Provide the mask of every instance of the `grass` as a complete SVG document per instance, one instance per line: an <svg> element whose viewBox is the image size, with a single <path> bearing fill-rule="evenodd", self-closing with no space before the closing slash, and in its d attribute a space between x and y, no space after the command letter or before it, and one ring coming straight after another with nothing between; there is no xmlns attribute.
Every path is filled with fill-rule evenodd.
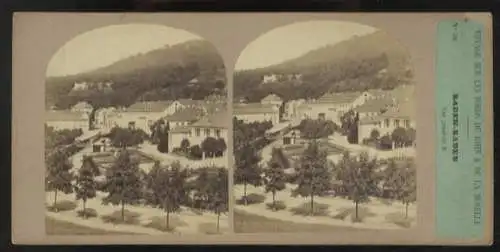
<svg viewBox="0 0 500 252"><path fill-rule="evenodd" d="M259 204L264 202L266 200L266 196L261 194L251 193L246 196L247 201L247 205L255 204ZM241 199L236 200L236 204L240 205L244 205L245 203L245 196L242 196Z"/></svg>
<svg viewBox="0 0 500 252"><path fill-rule="evenodd" d="M415 219L411 217L405 218L404 214L397 212L393 213L390 213L385 216L385 218L387 221L396 225L403 228L409 228L411 227L411 223Z"/></svg>
<svg viewBox="0 0 500 252"><path fill-rule="evenodd" d="M120 232L103 230L102 229L92 228L80 225L74 224L70 222L62 221L49 217L45 217L45 229L47 235L132 235L137 233Z"/></svg>
<svg viewBox="0 0 500 252"><path fill-rule="evenodd" d="M266 203L266 208L273 211L278 211L286 209L286 205L285 204L283 201L276 201L275 203L271 202Z"/></svg>
<svg viewBox="0 0 500 252"><path fill-rule="evenodd" d="M337 214L332 217L335 219L344 220L349 216L351 216L351 220L354 222L362 222L365 218L377 216L375 214L368 209L370 208L364 207L358 207L358 217L356 220L355 211L355 207L344 207L346 208L341 208L337 210Z"/></svg>
<svg viewBox="0 0 500 252"><path fill-rule="evenodd" d="M105 223L120 224L138 225L140 223L139 219L140 215L141 214L127 210L124 211L124 220L122 220L122 215L120 210L112 213L111 214L102 216L101 218Z"/></svg>
<svg viewBox="0 0 500 252"><path fill-rule="evenodd" d="M74 201L62 200L64 201L59 201L54 205L47 206L47 210L51 212L59 212L72 211L76 209L77 205Z"/></svg>
<svg viewBox="0 0 500 252"><path fill-rule="evenodd" d="M269 218L266 217L248 213L240 210L234 209L234 231L238 233L274 233L276 232L281 233L312 232L318 233L323 232L329 232L340 231L344 232L351 231L359 231L360 229L352 227L342 227L330 225L316 224L309 224L297 223Z"/></svg>
<svg viewBox="0 0 500 252"><path fill-rule="evenodd" d="M170 216L169 219L169 225L168 229L166 226L165 219L167 217L164 217L156 216L151 218L149 223L143 226L145 227L152 228L160 231L167 232L173 232L175 231L177 227L187 226L187 223L183 221L179 218L176 216Z"/></svg>
<svg viewBox="0 0 500 252"><path fill-rule="evenodd" d="M310 202L307 202L300 205L290 209L290 213L291 211L294 215L309 216L326 216L328 215L328 211L329 205L320 203L314 203L311 210L311 206Z"/></svg>
<svg viewBox="0 0 500 252"><path fill-rule="evenodd" d="M200 223L198 226L198 231L201 233L210 235L221 234L228 230L226 229L228 228L223 228L219 223L219 231L217 231L217 228L216 223L211 223Z"/></svg>
<svg viewBox="0 0 500 252"><path fill-rule="evenodd" d="M78 210L77 213L78 216L84 218L94 218L98 216L98 214L96 210L92 208L85 208L85 210Z"/></svg>

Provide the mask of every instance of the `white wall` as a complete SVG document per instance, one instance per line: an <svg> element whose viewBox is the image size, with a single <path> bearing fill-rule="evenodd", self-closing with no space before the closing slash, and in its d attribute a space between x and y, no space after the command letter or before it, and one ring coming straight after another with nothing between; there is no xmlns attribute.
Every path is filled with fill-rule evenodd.
<svg viewBox="0 0 500 252"><path fill-rule="evenodd" d="M89 126L89 124L88 120L83 120L79 121L48 121L46 122L47 126L53 127L55 130L70 129L77 129L88 130Z"/></svg>
<svg viewBox="0 0 500 252"><path fill-rule="evenodd" d="M237 119L242 120L246 123L257 122L261 122L270 121L274 124L278 124L279 122L279 112L277 111L273 113L259 113L245 114L241 114L235 115Z"/></svg>
<svg viewBox="0 0 500 252"><path fill-rule="evenodd" d="M169 139L168 143L169 147L169 151L171 151L175 148L179 148L183 139L188 139L190 146L197 145L201 147L201 143L208 137L212 137L217 139L219 138L223 138L228 146L228 134L227 129L219 128L208 128L190 127L191 131L188 133L169 133ZM215 131L219 130L219 136L218 138Z"/></svg>

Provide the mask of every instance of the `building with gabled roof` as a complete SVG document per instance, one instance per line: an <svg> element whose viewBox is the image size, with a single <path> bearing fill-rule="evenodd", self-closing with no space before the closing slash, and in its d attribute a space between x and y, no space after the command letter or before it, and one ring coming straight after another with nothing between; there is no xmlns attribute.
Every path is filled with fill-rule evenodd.
<svg viewBox="0 0 500 252"><path fill-rule="evenodd" d="M251 103L238 103L233 105L233 113L234 117L247 123L256 122L262 122L269 121L273 123L273 125L279 123L280 117L279 110L279 106L273 104Z"/></svg>
<svg viewBox="0 0 500 252"><path fill-rule="evenodd" d="M407 102L401 103L394 107L389 108L386 112L373 116L367 116L359 119L358 126L358 137L359 141L370 137L372 131L377 130L381 136L386 135L391 135L394 130L399 127L407 129L416 129L416 108L414 102L409 101Z"/></svg>
<svg viewBox="0 0 500 252"><path fill-rule="evenodd" d="M181 143L185 139L189 140L190 146L201 145L206 138L211 137L216 139L223 140L227 143L230 118L229 112L225 109L217 112L205 115L194 123L188 125L177 127L169 131L168 138L168 148L170 152L175 148L179 148Z"/></svg>
<svg viewBox="0 0 500 252"><path fill-rule="evenodd" d="M198 108L184 108L177 111L172 114L165 117L165 121L169 123L170 130L181 126L186 126L191 124L195 122L201 118L205 113L202 109Z"/></svg>
<svg viewBox="0 0 500 252"><path fill-rule="evenodd" d="M45 118L45 122L47 126L52 127L57 130L68 129L76 129L89 130L90 122L88 113L75 111L65 110L52 110L50 111L46 111Z"/></svg>

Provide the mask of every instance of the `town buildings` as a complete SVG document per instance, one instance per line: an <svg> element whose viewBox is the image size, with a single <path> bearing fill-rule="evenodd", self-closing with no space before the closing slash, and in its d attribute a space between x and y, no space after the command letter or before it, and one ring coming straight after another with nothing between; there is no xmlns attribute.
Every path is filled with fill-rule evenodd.
<svg viewBox="0 0 500 252"><path fill-rule="evenodd" d="M223 139L227 144L228 138L228 130L230 121L230 117L226 109L210 114L208 114L191 124L176 127L170 130L168 136L168 150L169 152L179 147L184 139L188 140L190 146L201 145L203 141L209 137L217 139Z"/></svg>
<svg viewBox="0 0 500 252"><path fill-rule="evenodd" d="M378 131L381 137L385 135L391 135L395 129L400 127L406 129L416 129L415 113L415 109L414 102L408 101L407 102L401 103L385 112L377 115L371 116L365 116L364 118L360 118L358 126L358 139L360 142L364 139L369 139L371 136L371 132L375 130Z"/></svg>
<svg viewBox="0 0 500 252"><path fill-rule="evenodd" d="M89 114L84 112L67 110L52 110L46 112L46 117L45 122L47 126L52 127L56 130L71 129L81 129L84 131L89 130L90 121L89 118Z"/></svg>
<svg viewBox="0 0 500 252"><path fill-rule="evenodd" d="M242 103L238 104L233 104L233 114L238 120L242 120L246 123L259 122L263 122L270 121L274 125L279 123L280 119L280 112L279 106L271 104L253 103Z"/></svg>

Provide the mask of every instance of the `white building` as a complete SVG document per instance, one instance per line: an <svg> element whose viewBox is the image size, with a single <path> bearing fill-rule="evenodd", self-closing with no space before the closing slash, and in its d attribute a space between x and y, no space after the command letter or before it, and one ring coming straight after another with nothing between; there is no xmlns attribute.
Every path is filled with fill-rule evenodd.
<svg viewBox="0 0 500 252"><path fill-rule="evenodd" d="M88 83L86 82L75 82L73 85L73 86L72 90L76 91L87 90L88 88Z"/></svg>
<svg viewBox="0 0 500 252"><path fill-rule="evenodd" d="M46 112L46 117L45 122L47 126L52 127L57 130L68 129L81 129L84 131L89 130L89 122L90 122L88 114L83 112L78 112L66 110L54 110Z"/></svg>
<svg viewBox="0 0 500 252"><path fill-rule="evenodd" d="M169 126L170 129L174 129L178 127L190 125L199 120L205 115L205 113L202 109L196 108L184 108L164 118L165 122L168 122Z"/></svg>
<svg viewBox="0 0 500 252"><path fill-rule="evenodd" d="M277 95L272 93L261 99L261 104L270 104L275 105L281 107L283 103L283 100Z"/></svg>
<svg viewBox="0 0 500 252"><path fill-rule="evenodd" d="M96 128L105 129L110 129L115 126L114 125L113 117L116 115L117 111L114 107L111 107L107 108L101 108L95 111L95 118L94 125Z"/></svg>
<svg viewBox="0 0 500 252"><path fill-rule="evenodd" d="M368 100L363 104L355 108L354 107L354 111L358 113L359 117L359 118L372 117L379 115L389 110L390 109L397 107L396 106L395 100L390 98L375 98L377 99L372 99Z"/></svg>
<svg viewBox="0 0 500 252"><path fill-rule="evenodd" d="M270 74L268 75L264 75L263 78L262 83L268 83L277 82L279 80L279 76L275 74Z"/></svg>
<svg viewBox="0 0 500 252"><path fill-rule="evenodd" d="M300 118L299 109L298 111L299 106L305 102L305 99L299 99L297 100L291 100L285 103L285 107L284 118L290 120L296 119Z"/></svg>
<svg viewBox="0 0 500 252"><path fill-rule="evenodd" d="M134 124L136 128L144 130L148 135L150 132L150 127L154 122L158 120L174 113L184 108L184 106L177 101L147 101L143 102L138 102L130 106L123 111L119 111L113 116L112 120L114 125L120 127L124 128L129 126L130 124Z"/></svg>
<svg viewBox="0 0 500 252"><path fill-rule="evenodd" d="M245 122L245 123L270 121L274 125L279 123L280 119L279 106L271 104L253 103L247 103L243 104L233 104L233 114L236 118Z"/></svg>
<svg viewBox="0 0 500 252"><path fill-rule="evenodd" d="M397 107L391 109L386 112L379 115L360 118L358 128L358 139L360 142L364 139L370 138L372 130L377 130L381 136L387 135L391 135L394 130L399 127L407 129L411 128L416 129L415 112L415 108L413 102L407 102L398 105Z"/></svg>
<svg viewBox="0 0 500 252"><path fill-rule="evenodd" d="M90 114L92 112L93 108L93 106L89 104L90 103L83 101L85 102L79 102L72 107L71 106L71 111L76 112L82 112Z"/></svg>
<svg viewBox="0 0 500 252"><path fill-rule="evenodd" d="M189 125L185 126L180 126L170 130L168 136L168 146L169 152L176 148L180 147L181 142L185 139L189 140L190 146L199 145L208 137L212 137L216 139L224 139L227 145L228 135L228 131L230 120L227 110L225 110L210 114L205 116L199 120Z"/></svg>
<svg viewBox="0 0 500 252"><path fill-rule="evenodd" d="M321 117L334 122L339 123L341 115L365 103L372 96L367 92L347 92L343 93L329 93L324 95L316 100L311 100L304 102L297 107L297 111L301 120L306 118L315 119Z"/></svg>

